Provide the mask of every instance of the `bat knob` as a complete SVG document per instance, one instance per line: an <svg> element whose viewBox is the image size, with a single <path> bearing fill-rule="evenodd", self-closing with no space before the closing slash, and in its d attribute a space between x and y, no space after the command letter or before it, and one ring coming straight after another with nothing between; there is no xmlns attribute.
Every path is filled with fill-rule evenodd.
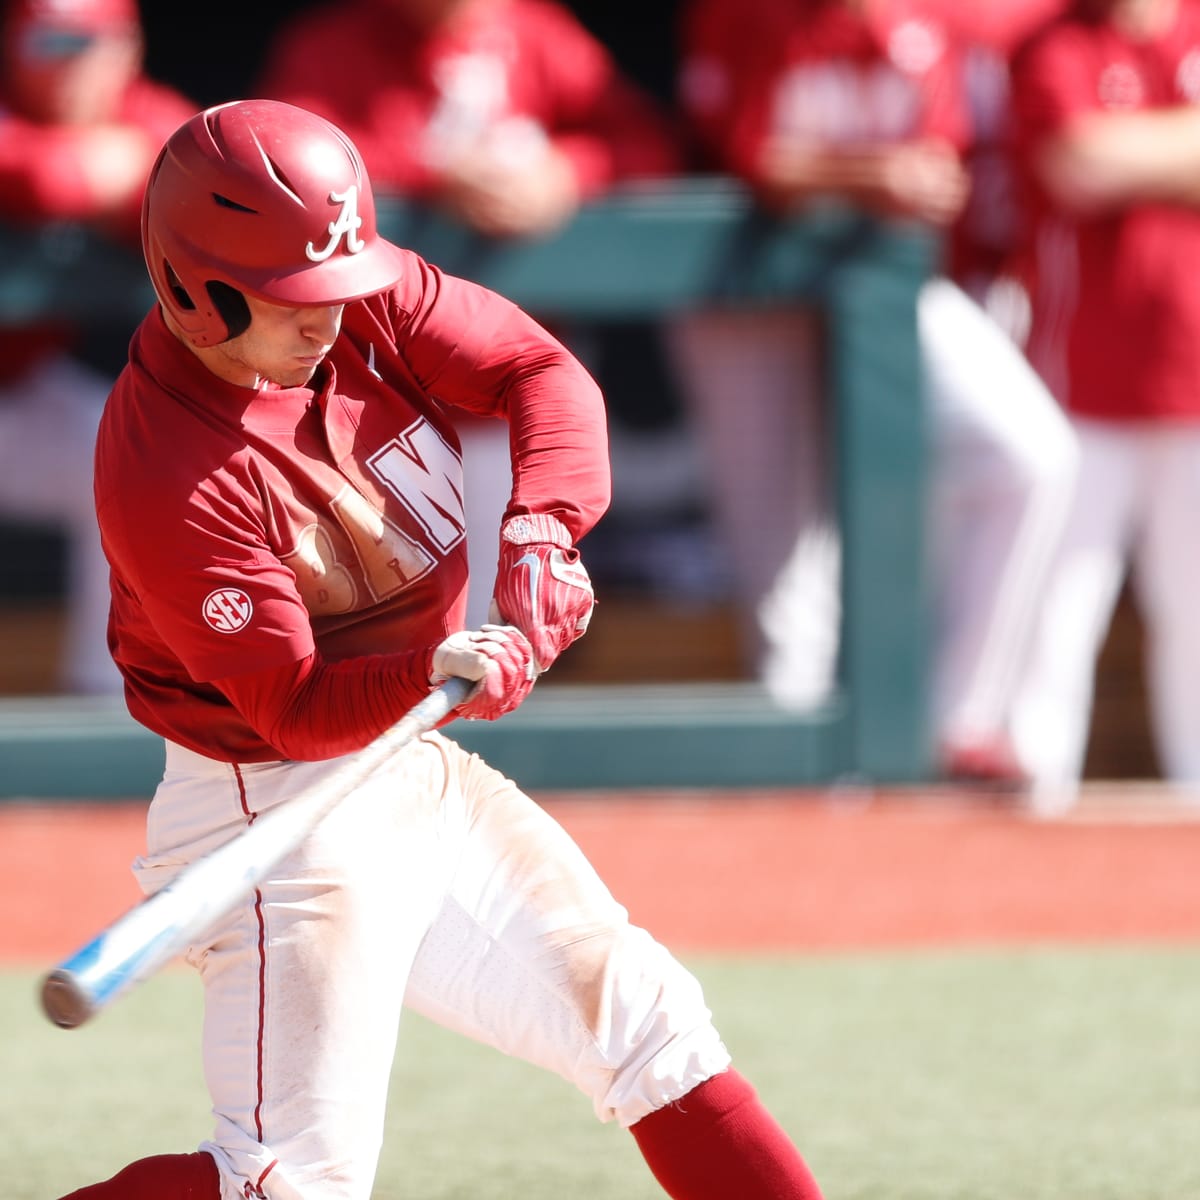
<svg viewBox="0 0 1200 1200"><path fill-rule="evenodd" d="M64 1029L71 1029L80 1026L92 1015L93 1007L90 999L70 972L59 969L46 976L42 984L41 993L42 1004L46 1014L53 1023Z"/></svg>

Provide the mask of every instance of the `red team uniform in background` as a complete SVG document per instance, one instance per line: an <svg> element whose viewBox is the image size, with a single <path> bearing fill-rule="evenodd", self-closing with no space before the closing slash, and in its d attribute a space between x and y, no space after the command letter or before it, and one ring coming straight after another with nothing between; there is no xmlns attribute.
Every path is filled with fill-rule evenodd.
<svg viewBox="0 0 1200 1200"><path fill-rule="evenodd" d="M874 6L863 16L840 4L817 0L782 3L777 0L701 0L685 10L684 40L686 52L683 90L693 127L710 159L752 181L759 175L759 158L765 139L779 133L847 145L872 141L936 137L962 149L969 132L954 46L939 23L929 20L922 4L905 0ZM721 63L719 76L706 65Z"/></svg>
<svg viewBox="0 0 1200 1200"><path fill-rule="evenodd" d="M1019 706L1018 733L1046 806L1069 804L1083 772L1097 658L1130 563L1145 632L1146 680L1160 769L1167 779L1188 786L1200 781L1200 630L1193 615L1200 590L1200 559L1195 550L1195 523L1200 507L1200 216L1195 195L1168 199L1167 193L1127 183L1125 196L1087 205L1059 203L1041 181L1039 155L1048 139L1075 136L1091 122L1188 115L1200 100L1200 6L1192 0L1140 6L1161 25L1150 35L1132 36L1112 16L1113 4L1077 4L1071 14L1045 29L1016 55L1013 72L1018 151L1027 177L1030 225L1023 260L1033 302L1029 356L1072 417L1083 454L1080 479L1063 546L1051 576L1028 689ZM1176 162L1187 163L1188 145L1181 140ZM1157 123L1148 137L1171 136Z"/></svg>
<svg viewBox="0 0 1200 1200"><path fill-rule="evenodd" d="M9 0L3 5L0 80L0 220L17 235L75 223L136 246L144 178L162 141L194 110L188 99L143 74L137 7L133 0ZM96 424L111 382L100 334L51 315L0 328L0 511L8 521L58 533L63 538L64 627L52 686L70 694L119 692L120 682L104 641L108 606L107 568L99 545L90 480ZM120 358L129 330L112 330L112 359Z"/></svg>
<svg viewBox="0 0 1200 1200"><path fill-rule="evenodd" d="M620 73L610 54L564 6L531 0L470 3L444 25L427 32L404 17L403 5L385 0L360 0L320 8L296 17L271 48L258 86L261 93L302 106L338 122L358 145L377 188L424 198L436 190L441 168L461 147L491 141L499 153L518 156L539 152L546 139L572 162L581 197L594 197L620 178L670 175L679 164L662 113Z"/></svg>
<svg viewBox="0 0 1200 1200"><path fill-rule="evenodd" d="M926 223L946 234L960 217L967 188L962 156L973 134L964 89L962 46L924 3L906 0L860 5L828 0L696 0L683 10L680 94L704 165L739 174L770 207L788 211L819 203L858 205L882 218ZM1074 447L1057 406L1011 339L942 272L921 289L916 312L932 450L930 567L935 610L934 717L940 766L954 777L1019 779L1023 771L1010 752L1009 707L1047 557L1058 534L1074 464ZM834 678L840 615L839 572L824 378L824 333L816 313L712 311L678 323L675 358L705 432L728 547L755 669L770 693L789 707L804 708L827 699Z"/></svg>
<svg viewBox="0 0 1200 1200"><path fill-rule="evenodd" d="M26 228L61 222L78 222L97 227L102 232L135 248L138 244L141 194L131 196L123 212L98 217L98 197L79 164L80 146L92 129L32 120L14 109L4 94L4 76L0 74L0 217L6 224ZM194 111L194 106L173 90L142 77L126 88L117 117L118 122L144 129L149 143L158 146ZM31 327L0 329L0 389L13 382L47 354L75 349L82 331L69 324L48 320Z"/></svg>
<svg viewBox="0 0 1200 1200"><path fill-rule="evenodd" d="M1145 203L1085 220L1072 219L1058 211L1035 186L1029 190L1031 229L1025 261L1036 298L1030 355L1061 401L1075 414L1115 421L1200 420L1200 219L1194 210L1166 203ZM1041 36L1019 59L1018 117L1023 149L1081 115L1099 110L1134 112L1200 102L1200 4L1181 0L1178 18L1164 37L1136 46L1109 25L1064 22Z"/></svg>

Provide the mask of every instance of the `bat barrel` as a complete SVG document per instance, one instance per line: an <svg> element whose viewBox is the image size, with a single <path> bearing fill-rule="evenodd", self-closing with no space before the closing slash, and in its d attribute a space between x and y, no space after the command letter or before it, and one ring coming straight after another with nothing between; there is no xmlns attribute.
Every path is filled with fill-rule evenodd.
<svg viewBox="0 0 1200 1200"><path fill-rule="evenodd" d="M43 980L41 992L42 1005L49 1019L62 1028L76 1028L135 983L151 974L180 952L190 922L180 921L181 908L187 901L169 888L136 906L51 971Z"/></svg>
<svg viewBox="0 0 1200 1200"><path fill-rule="evenodd" d="M96 1011L90 997L70 972L61 967L42 980L42 1007L51 1021L62 1030L75 1030Z"/></svg>
<svg viewBox="0 0 1200 1200"><path fill-rule="evenodd" d="M41 994L42 1006L49 1019L60 1028L73 1029L83 1024L95 1011L94 999L80 984L76 977L68 970L59 967L43 979Z"/></svg>

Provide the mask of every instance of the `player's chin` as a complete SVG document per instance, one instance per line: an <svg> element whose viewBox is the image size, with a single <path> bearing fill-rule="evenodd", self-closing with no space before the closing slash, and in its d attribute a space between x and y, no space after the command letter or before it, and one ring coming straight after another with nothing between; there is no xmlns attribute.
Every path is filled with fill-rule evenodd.
<svg viewBox="0 0 1200 1200"><path fill-rule="evenodd" d="M291 359L287 364L282 365L268 376L275 384L282 388L295 388L302 387L308 384L322 361L322 357Z"/></svg>

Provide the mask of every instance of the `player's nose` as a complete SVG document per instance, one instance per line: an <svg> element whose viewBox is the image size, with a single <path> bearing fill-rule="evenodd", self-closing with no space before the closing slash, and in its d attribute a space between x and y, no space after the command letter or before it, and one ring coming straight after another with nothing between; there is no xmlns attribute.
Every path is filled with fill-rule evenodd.
<svg viewBox="0 0 1200 1200"><path fill-rule="evenodd" d="M301 329L306 337L327 347L336 339L339 331L344 305L316 306L302 310Z"/></svg>

